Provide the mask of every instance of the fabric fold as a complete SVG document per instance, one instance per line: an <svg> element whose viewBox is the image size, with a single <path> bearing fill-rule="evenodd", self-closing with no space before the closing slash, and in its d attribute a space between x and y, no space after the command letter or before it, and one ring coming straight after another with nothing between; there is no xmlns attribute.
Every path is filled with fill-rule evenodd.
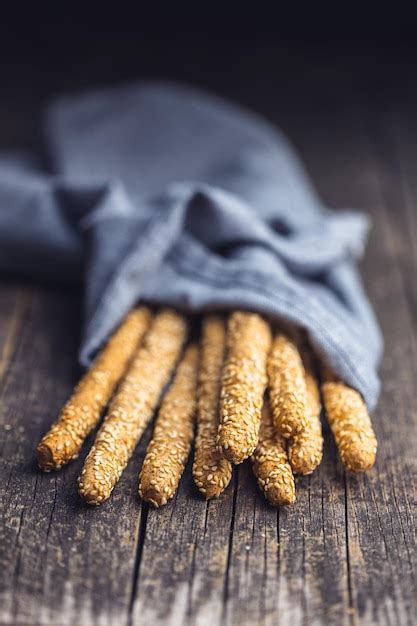
<svg viewBox="0 0 417 626"><path fill-rule="evenodd" d="M84 287L85 328L79 357L85 366L130 308L140 301L173 306L192 312L245 308L305 327L315 348L343 379L361 392L371 410L375 407L379 388L377 369L382 347L379 329L362 287L356 265L362 255L369 226L366 216L352 211L332 211L321 204L299 162L283 135L258 117L204 93L175 85L145 84L61 99L47 111L45 142L51 158L51 172L40 171L27 157L0 158L0 269L9 272L19 272L62 281L81 281Z"/></svg>

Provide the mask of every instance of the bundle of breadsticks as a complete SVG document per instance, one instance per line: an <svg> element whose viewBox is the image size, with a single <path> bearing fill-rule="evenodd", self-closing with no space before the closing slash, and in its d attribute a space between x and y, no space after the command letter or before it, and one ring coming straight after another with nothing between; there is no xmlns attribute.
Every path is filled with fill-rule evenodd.
<svg viewBox="0 0 417 626"><path fill-rule="evenodd" d="M142 499L157 507L165 504L176 492L194 441L193 477L196 487L206 499L218 497L230 484L233 466L251 458L253 471L264 496L273 505L289 505L296 500L294 475L310 475L321 462L323 447L321 420L321 400L344 467L351 472L364 472L374 465L377 443L366 406L360 394L333 376L329 370L317 364L305 338L300 331L275 329L258 314L238 311L230 313L227 318L220 315L208 315L202 319L200 341L188 341L189 323L185 316L169 309L152 312L142 305L131 312L99 353L63 408L58 419L38 444L37 453L40 468L45 471L57 470L78 456L84 441L104 416L78 478L80 496L88 503L98 505L109 498L147 426L157 411L152 436L140 471L138 491Z"/></svg>

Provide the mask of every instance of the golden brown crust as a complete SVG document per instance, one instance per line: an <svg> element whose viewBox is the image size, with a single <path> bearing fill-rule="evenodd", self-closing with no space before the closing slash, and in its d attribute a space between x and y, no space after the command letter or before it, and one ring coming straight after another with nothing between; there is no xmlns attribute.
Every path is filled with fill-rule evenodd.
<svg viewBox="0 0 417 626"><path fill-rule="evenodd" d="M102 349L89 369L78 384L72 395L64 406L58 419L38 444L37 451L38 461L40 468L46 471L58 469L77 456L86 437L96 425L116 386L123 375L136 350L139 343L149 327L152 317L150 311L144 307L140 307L129 313L123 322L109 340L106 346Z"/></svg>
<svg viewBox="0 0 417 626"><path fill-rule="evenodd" d="M226 327L222 318L214 316L207 316L203 322L202 337L201 359L198 388L197 431L193 467L193 475L196 486L207 499L218 497L230 483L232 472L232 464L219 452L216 442L219 420L220 387L226 344Z"/></svg>
<svg viewBox="0 0 417 626"><path fill-rule="evenodd" d="M320 391L318 382L314 372L311 356L306 350L302 350L302 357L305 371L306 393L306 413L307 423L304 431L296 435L290 440L288 448L288 455L293 472L302 475L307 475L312 473L321 462L323 454L323 438L320 417L321 410Z"/></svg>
<svg viewBox="0 0 417 626"><path fill-rule="evenodd" d="M198 346L190 345L186 350L182 359L178 366L173 383L163 399L139 477L139 495L145 500L157 507L164 505L175 493L184 470L190 450L193 437L196 402L196 395L198 364Z"/></svg>
<svg viewBox="0 0 417 626"><path fill-rule="evenodd" d="M274 337L268 360L268 384L273 422L280 435L288 439L300 433L305 429L307 424L306 409L307 404L305 374L300 354L297 345L290 337L280 333Z"/></svg>
<svg viewBox="0 0 417 626"><path fill-rule="evenodd" d="M217 442L224 456L234 464L240 464L253 453L256 447L258 440L264 394L267 380L266 373L266 362L271 343L271 335L269 324L257 314L237 311L233 313L229 319L227 331L227 353L222 378L220 414L220 422Z"/></svg>
<svg viewBox="0 0 417 626"><path fill-rule="evenodd" d="M323 400L328 421L334 436L341 460L346 469L354 473L366 472L374 465L377 448L377 441L368 411L364 401L359 393L342 382L332 378L327 372L322 386Z"/></svg>
<svg viewBox="0 0 417 626"><path fill-rule="evenodd" d="M295 483L293 473L288 458L286 450L286 441L281 435L277 433L273 425L269 405L265 401L263 411L258 444L252 458L253 470L258 482L259 487L263 492L266 499L274 506L294 504L296 498L295 491Z"/></svg>
<svg viewBox="0 0 417 626"><path fill-rule="evenodd" d="M135 357L110 406L107 414L98 432L93 446L86 459L79 480L79 493L90 504L99 504L108 498L124 469L152 415L164 387L169 380L179 356L186 337L187 327L186 320L180 315L170 310L164 310L155 316L154 321Z"/></svg>

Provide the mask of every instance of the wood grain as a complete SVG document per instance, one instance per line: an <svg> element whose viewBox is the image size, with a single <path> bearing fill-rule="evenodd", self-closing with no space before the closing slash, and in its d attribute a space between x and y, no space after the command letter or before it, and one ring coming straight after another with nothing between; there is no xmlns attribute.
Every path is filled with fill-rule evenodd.
<svg viewBox="0 0 417 626"><path fill-rule="evenodd" d="M310 477L298 479L296 506L277 511L264 503L248 464L237 468L230 486L220 499L206 503L194 488L189 465L174 500L158 511L149 508L137 499L137 476L146 443L145 437L109 501L97 510L86 507L76 495L76 477L91 439L79 459L57 474L40 474L34 464L34 447L69 394L79 374L75 366L80 324L80 299L74 292L7 282L0 289L0 455L2 519L0 529L0 624L224 626L268 625L412 625L417 611L415 523L417 368L417 232L416 228L417 176L417 94L403 102L375 98L373 65L347 76L331 58L307 74L298 73L293 86L288 71L266 50L258 50L256 69L265 62L257 91L251 87L258 78L250 66L227 85L227 90L280 124L294 141L322 197L331 207L354 206L368 212L374 225L362 270L385 337L385 355L382 366L383 391L374 419L379 445L376 467L370 474L353 478L344 473L327 429L323 465ZM277 66L286 71L288 91L276 90L267 77Z"/></svg>
<svg viewBox="0 0 417 626"><path fill-rule="evenodd" d="M67 624L127 623L141 518L141 507L136 497L137 458L123 478L111 501L100 510L100 514L83 504L77 495L76 478L81 460L72 464L62 473L41 474L35 466L34 445L52 420L71 390L76 378L74 366L79 324L78 300L61 293L38 292L30 302L13 359L10 365L1 395L1 444L2 508L0 567L1 593L0 623Z"/></svg>
<svg viewBox="0 0 417 626"><path fill-rule="evenodd" d="M354 115L350 111L346 122L328 129L332 137L329 144L336 142L343 146L343 159L339 160L335 150L314 158L313 175L319 178L324 169L331 181L333 170L338 171L342 168L347 179L352 200L351 205L365 205L373 221L372 235L363 268L369 294L377 312L385 339L385 355L381 372L383 387L378 409L374 418L379 444L376 468L370 474L357 478L346 475L346 519L349 590L352 612L362 623L393 624L412 624L416 609L415 550L415 535L412 512L415 508L416 448L415 439L409 434L415 432L417 397L415 379L417 356L413 321L415 312L411 310L405 278L406 272L402 253L398 256L399 241L407 240L406 230L410 225L406 218L398 219L396 211L405 212L400 184L395 204L388 205L383 189L389 179L386 174L387 161L381 168L381 153L377 148L380 144L373 125L369 124L366 109L358 106ZM346 190L335 184L326 195L330 202L338 205L349 200ZM338 128L349 129L349 138L338 132Z"/></svg>

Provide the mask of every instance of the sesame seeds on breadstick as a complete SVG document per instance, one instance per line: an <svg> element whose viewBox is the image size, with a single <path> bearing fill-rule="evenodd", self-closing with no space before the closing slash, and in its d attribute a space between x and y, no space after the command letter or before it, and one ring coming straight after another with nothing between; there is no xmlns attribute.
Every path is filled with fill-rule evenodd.
<svg viewBox="0 0 417 626"><path fill-rule="evenodd" d="M354 473L366 472L374 465L377 448L377 441L366 405L359 392L325 372L322 387L323 400L328 421L336 442L341 461L347 470Z"/></svg>
<svg viewBox="0 0 417 626"><path fill-rule="evenodd" d="M289 442L288 449L288 455L291 466L294 473L302 475L307 475L312 473L318 466L322 460L323 452L323 437L320 416L321 410L320 391L318 382L314 372L311 354L304 349L302 355L305 373L306 393L306 415L307 421L305 429L300 433L296 434Z"/></svg>
<svg viewBox="0 0 417 626"><path fill-rule="evenodd" d="M182 359L178 366L172 385L163 399L139 477L139 495L145 500L157 507L164 505L173 496L176 491L190 451L193 435L196 404L196 393L199 353L196 345L190 345L186 350Z"/></svg>
<svg viewBox="0 0 417 626"><path fill-rule="evenodd" d="M201 357L198 388L197 430L193 467L193 475L196 486L207 499L217 497L223 492L230 482L232 474L232 464L222 455L216 444L219 421L219 409L221 380L226 344L226 325L221 317L213 316L208 316L203 320L201 347Z"/></svg>
<svg viewBox="0 0 417 626"><path fill-rule="evenodd" d="M269 405L265 402L262 413L262 419L260 428L259 441L252 458L253 470L258 482L259 487L263 492L266 499L274 506L294 504L296 498L295 491L295 483L293 473L288 458L286 450L286 441L276 430L272 422L272 418Z"/></svg>
<svg viewBox="0 0 417 626"><path fill-rule="evenodd" d="M139 307L128 314L120 326L110 338L108 342L100 352L91 366L76 387L73 393L62 409L58 419L42 439L37 447L37 455L40 468L46 471L59 469L77 456L85 439L98 422L101 414L108 402L116 386L119 382L151 322L151 313L146 307Z"/></svg>
<svg viewBox="0 0 417 626"><path fill-rule="evenodd" d="M77 455L85 438L97 423L102 410L110 400L109 408L79 476L79 493L88 503L98 505L109 497L152 416L160 398L177 365L173 381L161 405L139 478L139 493L143 499L157 507L164 505L175 494L189 454L196 424L196 437L192 476L198 489L208 499L219 496L230 483L233 466L252 456L253 471L265 496L272 505L291 504L295 499L294 474L308 475L319 465L324 450L320 419L320 389L314 370L313 358L295 329L288 335L281 332L272 337L270 325L258 314L241 311L230 313L227 323L221 315L206 315L202 325L201 349L192 343L180 358L186 338L188 324L183 316L167 308L153 316L146 307L139 307L130 313L99 354L64 407L58 420L37 446L39 465L46 471L59 468ZM359 393L324 370L321 390L328 419L344 466L351 472L364 472L375 462L377 442L366 406ZM269 400L263 402L267 385Z"/></svg>
<svg viewBox="0 0 417 626"><path fill-rule="evenodd" d="M279 332L274 338L268 360L268 384L273 422L278 432L284 437L288 439L300 433L306 428L307 422L306 412L307 408L307 393L304 369L297 345L289 336Z"/></svg>
<svg viewBox="0 0 417 626"><path fill-rule="evenodd" d="M88 503L99 504L108 498L124 469L151 417L164 387L169 380L180 355L187 331L187 323L184 317L167 308L157 314L149 331L144 340L143 345L139 348L125 377L112 401L107 414L97 434L94 444L85 461L79 480L79 493Z"/></svg>
<svg viewBox="0 0 417 626"><path fill-rule="evenodd" d="M227 333L227 353L222 378L221 400L220 407L220 421L217 444L225 457L234 464L240 464L253 453L256 447L258 440L263 400L267 380L266 371L266 362L271 342L271 334L269 325L259 314L238 311L231 314L228 322Z"/></svg>

